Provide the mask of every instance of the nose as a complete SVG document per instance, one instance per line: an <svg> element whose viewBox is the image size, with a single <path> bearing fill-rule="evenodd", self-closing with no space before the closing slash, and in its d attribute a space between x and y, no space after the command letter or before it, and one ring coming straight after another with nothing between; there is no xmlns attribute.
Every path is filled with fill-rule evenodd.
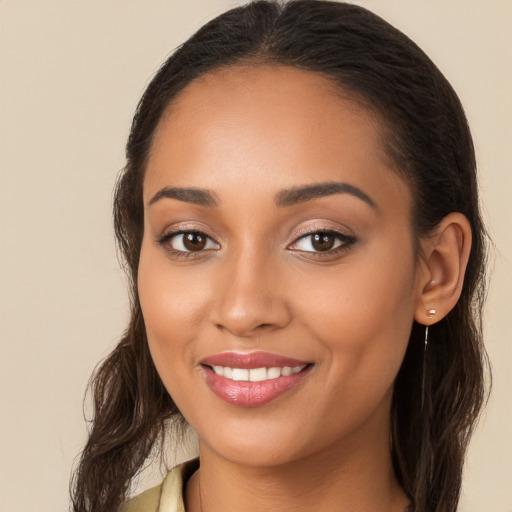
<svg viewBox="0 0 512 512"><path fill-rule="evenodd" d="M284 327L290 322L292 316L290 304L288 302L278 266L270 257L266 258L253 253L252 255L240 255L232 259L219 274L218 285L212 319L218 329L228 332L234 336L246 338L260 335L264 332L271 332Z"/></svg>

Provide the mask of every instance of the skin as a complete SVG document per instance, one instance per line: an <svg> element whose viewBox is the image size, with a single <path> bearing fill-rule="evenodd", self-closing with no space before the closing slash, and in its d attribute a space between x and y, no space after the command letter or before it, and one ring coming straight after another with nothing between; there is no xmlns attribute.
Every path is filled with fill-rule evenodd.
<svg viewBox="0 0 512 512"><path fill-rule="evenodd" d="M139 294L153 360L166 388L200 438L201 469L188 482L185 495L187 511L200 510L200 491L203 511L330 510L400 512L409 504L395 477L390 459L389 420L393 383L405 353L413 320L428 324L444 316L458 299L470 238L469 226L458 213L445 220L434 237L423 243L424 258L416 257L411 220L412 194L383 151L379 121L320 75L287 67L261 66L217 70L193 81L170 106L155 134L144 180L145 221L138 280ZM250 408L236 407L219 399L206 384L199 360L223 351L265 351L310 362L314 367L298 386L265 406ZM277 206L275 200L280 191L308 184L344 182L363 192L373 204L345 191L286 206ZM208 189L217 205L199 205L173 197L152 198L167 186ZM158 242L174 229L199 230L209 237L204 250L185 253L180 236ZM331 252L316 252L308 234L332 230L342 235ZM435 306L438 317L429 319L426 312Z"/></svg>

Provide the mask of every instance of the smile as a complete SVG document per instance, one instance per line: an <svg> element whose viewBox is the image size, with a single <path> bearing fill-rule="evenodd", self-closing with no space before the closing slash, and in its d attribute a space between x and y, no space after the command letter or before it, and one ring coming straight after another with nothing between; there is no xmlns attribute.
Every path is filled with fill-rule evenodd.
<svg viewBox="0 0 512 512"><path fill-rule="evenodd" d="M215 374L225 377L234 381L239 381L260 382L268 380L276 379L283 376L287 376L298 373L304 369L307 365L302 365L300 366L292 367L288 366L282 367L273 367L267 368L263 367L250 369L217 366L213 366L213 370Z"/></svg>
<svg viewBox="0 0 512 512"><path fill-rule="evenodd" d="M303 380L309 373L314 364L268 353L257 352L248 354L232 353L223 353L208 357L201 361L201 365L206 383L214 394L229 404L241 407L257 407L267 404L300 385Z"/></svg>

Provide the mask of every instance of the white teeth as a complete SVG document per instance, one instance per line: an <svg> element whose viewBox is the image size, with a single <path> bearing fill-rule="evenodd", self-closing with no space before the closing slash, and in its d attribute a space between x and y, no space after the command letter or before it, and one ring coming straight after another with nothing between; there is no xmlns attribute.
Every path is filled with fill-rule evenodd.
<svg viewBox="0 0 512 512"><path fill-rule="evenodd" d="M248 381L249 379L249 370L247 369L233 368L232 373L232 380L237 381Z"/></svg>
<svg viewBox="0 0 512 512"><path fill-rule="evenodd" d="M268 379L273 379L277 378L281 376L281 368L277 367L272 367L268 369Z"/></svg>
<svg viewBox="0 0 512 512"><path fill-rule="evenodd" d="M267 369L265 368L258 368L254 369L250 369L249 372L249 380L252 382L258 382L262 381L267 380Z"/></svg>
<svg viewBox="0 0 512 512"><path fill-rule="evenodd" d="M216 366L212 367L213 371L218 375L228 378L235 381L243 381L258 382L275 379L283 376L287 376L298 373L305 368L306 364L301 366L293 367L274 367L266 368L264 367L252 369L246 369Z"/></svg>
<svg viewBox="0 0 512 512"><path fill-rule="evenodd" d="M282 368L281 372L283 376L287 376L291 374L292 372L292 371L291 367L285 367L283 368Z"/></svg>
<svg viewBox="0 0 512 512"><path fill-rule="evenodd" d="M224 374L224 368L220 366L215 366L213 367L215 374L223 376Z"/></svg>

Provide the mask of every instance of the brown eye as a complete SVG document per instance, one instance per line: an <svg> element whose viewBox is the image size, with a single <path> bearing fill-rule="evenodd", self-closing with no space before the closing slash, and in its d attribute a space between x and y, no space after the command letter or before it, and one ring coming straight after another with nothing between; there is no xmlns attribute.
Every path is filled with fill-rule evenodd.
<svg viewBox="0 0 512 512"><path fill-rule="evenodd" d="M206 247L207 237L199 233L193 232L183 234L183 246L189 251L200 251Z"/></svg>
<svg viewBox="0 0 512 512"><path fill-rule="evenodd" d="M336 240L336 238L333 234L329 233L317 233L312 236L311 244L313 248L318 251L327 251L333 248Z"/></svg>
<svg viewBox="0 0 512 512"><path fill-rule="evenodd" d="M199 231L179 231L169 233L162 237L158 242L164 248L175 253L187 253L207 251L220 248L220 246L204 233Z"/></svg>
<svg viewBox="0 0 512 512"><path fill-rule="evenodd" d="M302 236L293 243L289 248L289 249L306 253L325 253L334 255L344 249L348 248L356 242L356 238L354 236L332 231L316 231Z"/></svg>

